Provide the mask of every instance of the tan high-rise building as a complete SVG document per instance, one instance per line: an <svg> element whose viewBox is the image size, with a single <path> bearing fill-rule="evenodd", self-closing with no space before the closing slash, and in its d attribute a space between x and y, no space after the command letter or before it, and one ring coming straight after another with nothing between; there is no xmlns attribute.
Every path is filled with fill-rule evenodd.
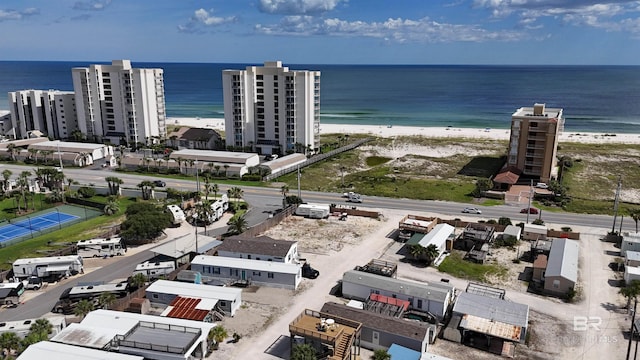
<svg viewBox="0 0 640 360"><path fill-rule="evenodd" d="M555 170L557 162L556 156L559 135L562 131L564 126L563 109L559 108L546 108L544 104L534 104L534 107L521 107L512 116L511 132L507 164L520 170L523 176L530 178L539 178L539 182L547 182L555 176Z"/></svg>

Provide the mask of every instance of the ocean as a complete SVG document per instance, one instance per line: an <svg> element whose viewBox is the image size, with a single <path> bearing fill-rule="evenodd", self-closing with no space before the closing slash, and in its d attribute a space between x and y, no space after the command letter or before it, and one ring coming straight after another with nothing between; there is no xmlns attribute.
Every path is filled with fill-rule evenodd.
<svg viewBox="0 0 640 360"><path fill-rule="evenodd" d="M473 127L508 128L512 114L517 108L545 102L547 107L560 107L564 109L566 132L599 132L640 133L640 66L484 66L410 65L307 65L284 64L293 70L321 70L321 122L336 124ZM244 69L247 64L194 63L134 63L133 67L158 67L164 69L166 105L168 117L223 118L223 107L221 73L223 69ZM70 68L89 65L98 62L58 62L0 61L0 94L23 89L44 89L73 90ZM7 95L0 97L0 109L8 109Z"/></svg>

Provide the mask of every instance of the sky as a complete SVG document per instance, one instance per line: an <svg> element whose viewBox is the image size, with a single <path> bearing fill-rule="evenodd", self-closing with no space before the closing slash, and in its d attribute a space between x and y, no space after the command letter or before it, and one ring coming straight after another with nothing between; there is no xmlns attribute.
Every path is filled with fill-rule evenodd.
<svg viewBox="0 0 640 360"><path fill-rule="evenodd" d="M544 65L638 65L640 61L640 1L618 0L242 0L1 0L0 9L0 60L85 61L109 61L113 59L130 59L135 62L259 63L270 60L280 60L289 64L447 64Z"/></svg>

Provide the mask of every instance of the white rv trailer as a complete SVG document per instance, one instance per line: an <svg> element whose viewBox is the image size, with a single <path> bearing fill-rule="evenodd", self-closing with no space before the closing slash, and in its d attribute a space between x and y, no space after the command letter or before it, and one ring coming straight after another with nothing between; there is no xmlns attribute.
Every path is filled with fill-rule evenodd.
<svg viewBox="0 0 640 360"><path fill-rule="evenodd" d="M53 312L67 314L72 313L75 306L79 301L84 300L92 301L94 305L98 305L98 298L104 293L108 293L112 294L117 298L121 298L129 294L129 285L125 280L125 282L105 284L86 285L71 287L64 290L60 297L58 302L54 305Z"/></svg>
<svg viewBox="0 0 640 360"><path fill-rule="evenodd" d="M139 274L143 274L149 279L154 279L169 274L175 270L175 265L173 261L159 262L151 262L147 261L137 265L135 271L134 269L133 275Z"/></svg>
<svg viewBox="0 0 640 360"><path fill-rule="evenodd" d="M328 217L330 212L330 206L323 204L316 204L306 203L304 204L300 204L297 208L295 212L296 215L303 216L311 218L320 219Z"/></svg>
<svg viewBox="0 0 640 360"><path fill-rule="evenodd" d="M35 276L42 278L57 276L59 277L72 275L83 272L83 258L79 255L70 255L66 256L31 258L25 258L16 260L13 265L14 278L23 279Z"/></svg>
<svg viewBox="0 0 640 360"><path fill-rule="evenodd" d="M228 208L229 206L228 197L226 194L222 194L220 199L215 200L211 204L211 212L209 215L208 223L212 223L220 219ZM197 215L199 214L195 213L191 216L196 220L199 220Z"/></svg>
<svg viewBox="0 0 640 360"><path fill-rule="evenodd" d="M77 254L83 257L99 257L119 255L122 255L127 251L120 237L115 237L113 238L98 238L87 240L81 240L77 242Z"/></svg>
<svg viewBox="0 0 640 360"><path fill-rule="evenodd" d="M7 332L12 332L22 339L24 339L30 332L31 326L39 319L24 319L26 320L12 321L4 322L0 323L0 334ZM67 326L65 316L54 315L41 318L48 320L52 326L51 331L47 336L49 339L56 335L61 331Z"/></svg>
<svg viewBox="0 0 640 360"><path fill-rule="evenodd" d="M186 218L184 211L177 205L169 205L167 206L167 210L171 215L172 219L172 223L175 225L180 225Z"/></svg>

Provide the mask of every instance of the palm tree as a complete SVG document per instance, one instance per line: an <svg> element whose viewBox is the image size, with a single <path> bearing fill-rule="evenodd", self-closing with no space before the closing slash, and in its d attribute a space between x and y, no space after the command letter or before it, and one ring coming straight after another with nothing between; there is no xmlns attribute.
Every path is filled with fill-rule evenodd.
<svg viewBox="0 0 640 360"><path fill-rule="evenodd" d="M144 200L148 200L151 198L152 190L153 190L155 186L153 182L146 180L138 184L137 187L141 189L142 191L142 197Z"/></svg>
<svg viewBox="0 0 640 360"><path fill-rule="evenodd" d="M379 350L375 350L371 358L373 360L389 360L391 359L391 355L384 349L377 349Z"/></svg>
<svg viewBox="0 0 640 360"><path fill-rule="evenodd" d="M49 320L44 318L36 320L30 327L30 334L36 334L40 336L41 341L46 340L51 332L52 334L53 327Z"/></svg>
<svg viewBox="0 0 640 360"><path fill-rule="evenodd" d="M120 210L118 202L114 199L109 199L109 200L105 205L103 209L104 214L110 216L115 214Z"/></svg>
<svg viewBox="0 0 640 360"><path fill-rule="evenodd" d="M4 191L6 191L8 190L9 180L10 179L12 174L13 174L11 170L7 169L6 169L2 171L3 183L3 187Z"/></svg>
<svg viewBox="0 0 640 360"><path fill-rule="evenodd" d="M149 171L149 166L152 161L152 159L148 158L144 157L146 158L143 158L143 162L146 166L147 170L148 173Z"/></svg>
<svg viewBox="0 0 640 360"><path fill-rule="evenodd" d="M30 175L31 177L31 172L29 171L22 171L19 176L18 183L22 196L23 202L25 205L25 210L27 209L26 194L25 196L26 191L25 191L29 184L28 179Z"/></svg>
<svg viewBox="0 0 640 360"><path fill-rule="evenodd" d="M248 224L243 214L240 216L234 217L229 221L228 232L234 235L240 234L247 230L248 226Z"/></svg>
<svg viewBox="0 0 640 360"><path fill-rule="evenodd" d="M213 188L213 184L211 184L208 180L208 178L205 178L205 183L203 187L204 189L205 199L208 198L209 194L211 193Z"/></svg>
<svg viewBox="0 0 640 360"><path fill-rule="evenodd" d="M212 184L212 186L211 190L214 194L214 198L217 198L217 192L219 191L219 187L218 184L214 184L216 183Z"/></svg>
<svg viewBox="0 0 640 360"><path fill-rule="evenodd" d="M213 210L211 204L211 202L205 199L198 203L195 207L195 212L198 220L202 221L204 226L205 233L206 235L206 226L211 218L213 214Z"/></svg>
<svg viewBox="0 0 640 360"><path fill-rule="evenodd" d="M626 307L629 312L630 309L630 305L632 298L636 299L639 294L640 296L640 280L632 280L629 284L619 290L619 294L623 295L627 300L627 305Z"/></svg>
<svg viewBox="0 0 640 360"><path fill-rule="evenodd" d="M123 185L123 180L119 178L114 176L109 176L111 177L106 177L105 180L107 181L109 189L109 194L112 195L116 195L116 197L119 193L119 188L122 183Z"/></svg>
<svg viewBox="0 0 640 360"><path fill-rule="evenodd" d="M282 205L283 203L283 210L286 206L286 197L289 191L289 186L286 184L281 187L281 192L283 196Z"/></svg>
<svg viewBox="0 0 640 360"><path fill-rule="evenodd" d="M225 178L229 177L228 176L228 170L229 166L228 164L224 164L223 166L225 170Z"/></svg>
<svg viewBox="0 0 640 360"><path fill-rule="evenodd" d="M296 345L292 348L290 360L317 360L317 350L310 344L305 343Z"/></svg>
<svg viewBox="0 0 640 360"><path fill-rule="evenodd" d="M185 160L183 158L179 157L175 159L176 161L177 163L178 161L179 167L179 172L182 173L182 164L183 164Z"/></svg>
<svg viewBox="0 0 640 360"><path fill-rule="evenodd" d="M230 197L232 197L236 199L236 205L238 204L243 195L243 190L239 187L234 187L230 189Z"/></svg>
<svg viewBox="0 0 640 360"><path fill-rule="evenodd" d="M432 244L431 244L426 247L425 252L425 256L427 260L428 264L432 262L439 256L440 252L436 245Z"/></svg>
<svg viewBox="0 0 640 360"><path fill-rule="evenodd" d="M94 310L94 306L92 302L88 300L84 299L78 302L75 308L74 313L76 316L83 318L89 313Z"/></svg>
<svg viewBox="0 0 640 360"><path fill-rule="evenodd" d="M216 171L216 176L218 176L220 171L220 167L222 166L215 164L214 167Z"/></svg>
<svg viewBox="0 0 640 360"><path fill-rule="evenodd" d="M113 293L105 292L99 296L98 302L104 309L108 309L116 302L116 298Z"/></svg>
<svg viewBox="0 0 640 360"><path fill-rule="evenodd" d="M415 260L419 260L423 258L425 256L426 252L426 248L419 244L415 244L410 246L409 251L411 255Z"/></svg>
<svg viewBox="0 0 640 360"><path fill-rule="evenodd" d="M636 209L631 210L630 215L634 221L635 223L635 232L638 233L638 223L640 220L640 208L636 208Z"/></svg>
<svg viewBox="0 0 640 360"><path fill-rule="evenodd" d="M12 161L16 161L16 155L18 151L15 144L11 143L7 145L7 151L9 154Z"/></svg>
<svg viewBox="0 0 640 360"><path fill-rule="evenodd" d="M145 275L141 273L136 273L138 274L133 275L130 280L130 286L133 288L137 289L143 287L146 283L148 279Z"/></svg>
<svg viewBox="0 0 640 360"><path fill-rule="evenodd" d="M215 349L217 349L217 346L227 338L228 336L227 330L223 327L219 325L211 329L208 335L209 340L213 340L215 343Z"/></svg>
<svg viewBox="0 0 640 360"><path fill-rule="evenodd" d="M38 149L30 148L28 148L27 150L29 153L30 160L31 159L33 159L36 164L37 162L37 154L39 151Z"/></svg>
<svg viewBox="0 0 640 360"><path fill-rule="evenodd" d="M0 335L0 350L6 349L10 354L13 350L17 352L21 349L20 348L21 341L17 334L13 332L5 332Z"/></svg>

